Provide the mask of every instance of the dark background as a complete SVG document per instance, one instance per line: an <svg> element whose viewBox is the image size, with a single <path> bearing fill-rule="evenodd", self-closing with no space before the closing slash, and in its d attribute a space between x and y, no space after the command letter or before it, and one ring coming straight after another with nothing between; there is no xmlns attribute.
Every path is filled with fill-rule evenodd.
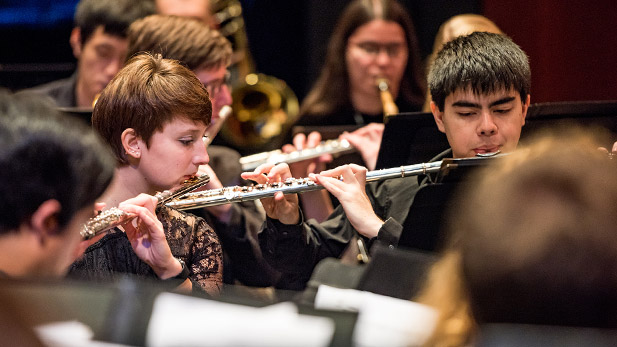
<svg viewBox="0 0 617 347"><path fill-rule="evenodd" d="M571 0L522 0L518 1L480 0L401 0L413 17L424 58L429 54L439 25L452 15L463 13L481 13L492 19L528 53L532 68L532 102L617 99L617 2L606 0L590 2ZM338 15L349 0L243 0L242 4L249 42L257 70L285 80L301 99L314 81L322 64L327 41ZM12 89L20 89L70 75L75 65L68 42L76 0L0 0L0 85Z"/></svg>

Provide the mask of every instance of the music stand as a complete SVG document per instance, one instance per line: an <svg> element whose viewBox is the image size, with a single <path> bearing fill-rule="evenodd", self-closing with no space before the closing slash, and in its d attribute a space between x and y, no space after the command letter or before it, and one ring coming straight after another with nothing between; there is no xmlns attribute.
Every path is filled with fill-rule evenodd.
<svg viewBox="0 0 617 347"><path fill-rule="evenodd" d="M388 168L425 162L449 147L445 134L441 133L438 129L431 113L414 112L412 113L403 113L389 117L386 123L377 162L377 169ZM597 126L605 129L617 135L617 101L577 101L575 102L556 102L531 104L527 112L526 125L522 128L521 140L538 131L548 128L558 129L572 125Z"/></svg>
<svg viewBox="0 0 617 347"><path fill-rule="evenodd" d="M426 184L419 189L415 196L406 219L403 223L403 229L399 241L399 247L432 252L439 250L444 244L446 232L445 228L448 210L456 209L459 202L455 195L461 187L467 184L471 184L470 175L479 168L491 164L504 156L497 156L492 158L444 159L440 170L434 179L433 183Z"/></svg>
<svg viewBox="0 0 617 347"><path fill-rule="evenodd" d="M558 131L576 125L599 128L605 129L613 135L617 134L617 101L576 101L574 102L561 102L539 103L530 106L527 114L526 125L522 128L521 142L524 142L526 137L539 131L550 128ZM613 141L604 145L610 148Z"/></svg>
<svg viewBox="0 0 617 347"><path fill-rule="evenodd" d="M438 129L431 113L415 112L410 113L402 113L389 117L386 123L378 156L376 168L381 169L426 162L449 147L445 134L441 133Z"/></svg>
<svg viewBox="0 0 617 347"><path fill-rule="evenodd" d="M582 125L589 125L593 124L602 126L613 132L617 132L617 101L572 101L568 102L555 102L539 103L531 105L528 111L527 120L531 122L533 128L549 125L543 123L570 119Z"/></svg>
<svg viewBox="0 0 617 347"><path fill-rule="evenodd" d="M430 267L436 260L435 255L425 252L413 251L394 248L390 249L387 247L376 244L371 250L372 257L361 276L356 289L373 293L407 300L415 296L419 291L425 279L425 275Z"/></svg>

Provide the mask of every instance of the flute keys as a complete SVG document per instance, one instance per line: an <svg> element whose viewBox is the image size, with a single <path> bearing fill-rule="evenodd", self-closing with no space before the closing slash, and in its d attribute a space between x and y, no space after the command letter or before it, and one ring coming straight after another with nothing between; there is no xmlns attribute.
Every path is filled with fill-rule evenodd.
<svg viewBox="0 0 617 347"><path fill-rule="evenodd" d="M223 195L225 199L229 200L233 199L236 195L236 192L232 190L224 190L224 191Z"/></svg>
<svg viewBox="0 0 617 347"><path fill-rule="evenodd" d="M82 238L86 240L90 239L100 233L115 227L127 221L130 217L127 213L117 208L113 207L109 209L100 213L95 217L89 220L84 226L81 232Z"/></svg>

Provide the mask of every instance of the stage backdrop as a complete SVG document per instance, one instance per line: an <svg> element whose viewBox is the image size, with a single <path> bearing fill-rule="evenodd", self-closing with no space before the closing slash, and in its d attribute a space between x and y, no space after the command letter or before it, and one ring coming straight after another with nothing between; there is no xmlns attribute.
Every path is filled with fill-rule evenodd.
<svg viewBox="0 0 617 347"><path fill-rule="evenodd" d="M570 101L587 100L617 100L617 3L613 0L584 1L578 0L522 0L516 1L484 0L484 14L492 19L529 54L532 71L532 102Z"/></svg>

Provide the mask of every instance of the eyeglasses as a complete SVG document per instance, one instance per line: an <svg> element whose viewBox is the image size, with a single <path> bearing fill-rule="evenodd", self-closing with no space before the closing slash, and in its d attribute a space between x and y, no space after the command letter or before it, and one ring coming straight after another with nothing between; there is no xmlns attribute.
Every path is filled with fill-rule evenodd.
<svg viewBox="0 0 617 347"><path fill-rule="evenodd" d="M225 75L222 79L217 79L204 84L211 98L212 98L220 92L223 87L223 86L227 86L229 89L230 87L231 74L228 70Z"/></svg>
<svg viewBox="0 0 617 347"><path fill-rule="evenodd" d="M395 58L399 56L403 51L405 49L406 45L402 43L391 43L383 44L371 41L364 42L349 42L353 45L361 50L365 54L375 59L383 49L390 58Z"/></svg>

